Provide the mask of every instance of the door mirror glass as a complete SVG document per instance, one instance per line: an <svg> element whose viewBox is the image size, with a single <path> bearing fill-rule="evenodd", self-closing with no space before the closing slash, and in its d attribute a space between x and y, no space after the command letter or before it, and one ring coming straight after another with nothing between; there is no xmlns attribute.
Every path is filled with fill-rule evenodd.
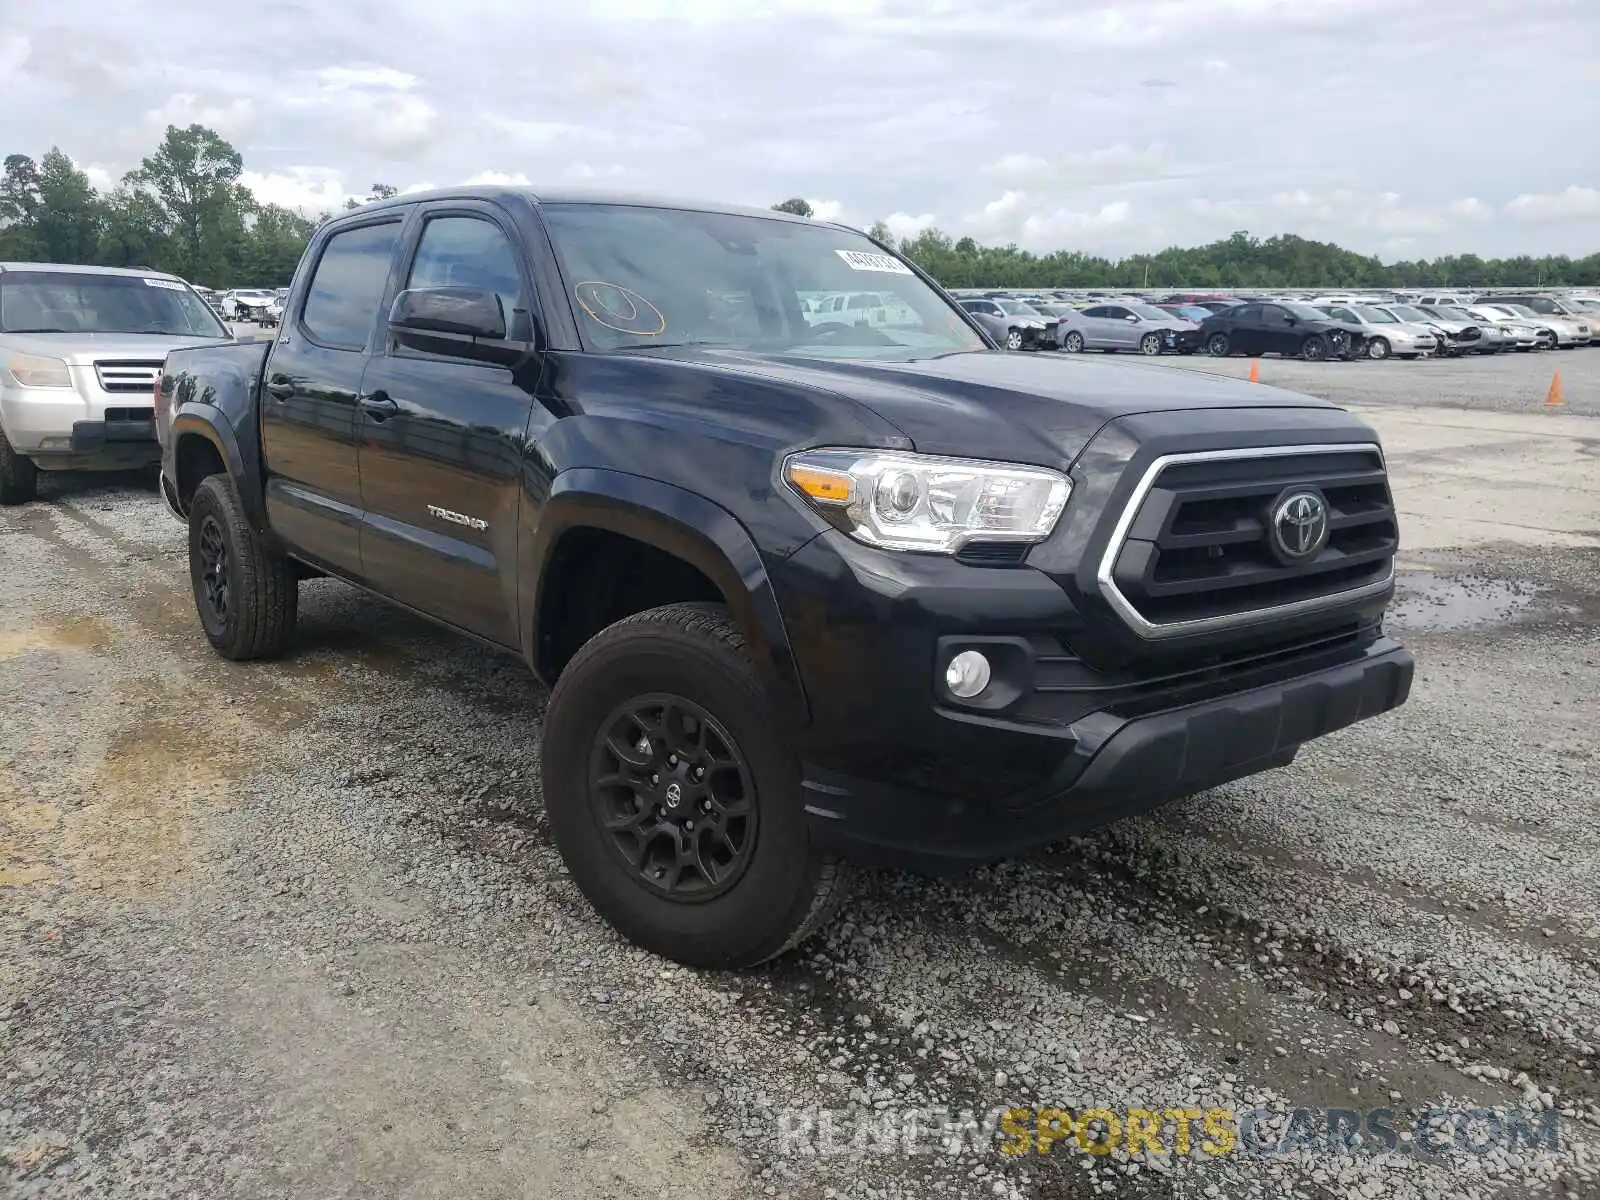
<svg viewBox="0 0 1600 1200"><path fill-rule="evenodd" d="M1128 323L1135 324L1140 323L1141 319L1138 315L1129 313L1125 318Z"/></svg>
<svg viewBox="0 0 1600 1200"><path fill-rule="evenodd" d="M410 333L436 333L468 338L506 339L507 327L501 299L496 293L463 287L433 287L402 291L396 298L390 314L389 326L398 336Z"/></svg>

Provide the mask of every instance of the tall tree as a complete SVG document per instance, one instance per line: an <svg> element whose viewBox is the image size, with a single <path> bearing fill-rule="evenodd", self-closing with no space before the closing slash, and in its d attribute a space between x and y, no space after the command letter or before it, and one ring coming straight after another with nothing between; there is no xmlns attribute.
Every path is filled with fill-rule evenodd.
<svg viewBox="0 0 1600 1200"><path fill-rule="evenodd" d="M86 174L77 168L69 157L58 148L53 147L42 157L39 170L38 207L32 218L40 253L46 261L68 263L91 261L98 250L104 218L104 207Z"/></svg>
<svg viewBox="0 0 1600 1200"><path fill-rule="evenodd" d="M159 148L126 177L131 186L145 191L159 204L167 231L173 236L176 261L170 264L188 277L213 277L229 264L217 260L219 226L237 227L242 189L236 185L243 168L242 155L215 131L195 123L183 129L169 125Z"/></svg>
<svg viewBox="0 0 1600 1200"><path fill-rule="evenodd" d="M775 211L789 213L804 217L811 217L815 214L812 206L804 198L794 197L770 206Z"/></svg>

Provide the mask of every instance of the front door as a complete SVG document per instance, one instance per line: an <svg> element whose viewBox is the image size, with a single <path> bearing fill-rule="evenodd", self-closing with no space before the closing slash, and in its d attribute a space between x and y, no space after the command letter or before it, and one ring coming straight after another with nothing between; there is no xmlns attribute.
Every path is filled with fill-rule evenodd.
<svg viewBox="0 0 1600 1200"><path fill-rule="evenodd" d="M1287 356L1298 355L1300 343L1305 334L1287 311L1278 305L1267 304L1262 306L1263 352L1274 352Z"/></svg>
<svg viewBox="0 0 1600 1200"><path fill-rule="evenodd" d="M386 334L368 363L357 420L362 501L366 513L362 531L362 557L367 578L385 594L509 648L517 646L517 539L522 457L532 406L537 360L517 369L407 348ZM498 294L513 337L532 338L531 296L514 231L491 206L459 202L424 211L401 288L470 287Z"/></svg>
<svg viewBox="0 0 1600 1200"><path fill-rule="evenodd" d="M338 231L320 248L309 280L297 296L294 313L287 314L268 357L260 400L262 451L266 470L265 496L269 523L289 543L322 566L351 577L361 576L360 545L361 499L356 438L356 404L371 338L400 239L403 211L382 219Z"/></svg>

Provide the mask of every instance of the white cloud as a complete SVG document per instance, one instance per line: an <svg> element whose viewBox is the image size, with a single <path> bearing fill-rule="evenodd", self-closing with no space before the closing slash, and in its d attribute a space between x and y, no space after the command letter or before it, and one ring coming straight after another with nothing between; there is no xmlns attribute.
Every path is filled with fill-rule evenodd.
<svg viewBox="0 0 1600 1200"><path fill-rule="evenodd" d="M1550 194L1519 194L1505 205L1506 214L1523 221L1551 221L1600 216L1600 189L1572 185L1559 192Z"/></svg>
<svg viewBox="0 0 1600 1200"><path fill-rule="evenodd" d="M211 103L192 93L175 93L161 105L145 112L144 123L148 131L158 135L169 126L187 127L192 124L201 124L231 139L241 139L249 136L256 125L257 112L254 102L246 97L235 98L225 103Z"/></svg>
<svg viewBox="0 0 1600 1200"><path fill-rule="evenodd" d="M532 182L525 173L519 172L512 174L491 170L484 170L476 173L463 181L464 186L488 186L527 187L532 186Z"/></svg>
<svg viewBox="0 0 1600 1200"><path fill-rule="evenodd" d="M834 222L843 220L844 206L840 201L829 199L813 199L808 198L807 203L811 205L813 217L820 221Z"/></svg>
<svg viewBox="0 0 1600 1200"><path fill-rule="evenodd" d="M392 68L377 66L345 67L334 66L317 71L317 78L322 87L336 91L363 89L407 91L416 87L419 81L416 76Z"/></svg>
<svg viewBox="0 0 1600 1200"><path fill-rule="evenodd" d="M935 225L935 216L930 213L915 215L897 211L882 220L896 239L914 238L927 229Z"/></svg>
<svg viewBox="0 0 1600 1200"><path fill-rule="evenodd" d="M1026 153L1011 153L1003 156L988 166L986 170L989 174L1012 179L1033 179L1048 173L1051 165L1044 159L1034 154Z"/></svg>
<svg viewBox="0 0 1600 1200"><path fill-rule="evenodd" d="M309 215L338 210L350 199L363 200L366 194L356 195L347 189L339 173L335 169L312 166L291 166L282 171L264 174L247 170L240 175L240 182L263 204L274 204Z"/></svg>

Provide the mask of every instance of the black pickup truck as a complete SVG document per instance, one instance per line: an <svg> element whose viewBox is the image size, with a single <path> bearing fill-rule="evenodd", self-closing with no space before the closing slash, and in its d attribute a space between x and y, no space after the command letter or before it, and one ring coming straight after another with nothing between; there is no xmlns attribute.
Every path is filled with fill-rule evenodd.
<svg viewBox="0 0 1600 1200"><path fill-rule="evenodd" d="M274 340L170 353L156 394L165 501L188 526L193 589L206 638L227 659L268 657L291 642L300 580L331 575L521 658L552 688L542 734L543 797L552 838L592 904L632 940L690 965L749 966L791 948L836 910L852 863L950 870L1026 851L1210 786L1289 763L1303 743L1404 702L1413 659L1382 631L1399 531L1375 431L1330 403L1268 387L1143 365L1005 353L920 269L853 229L778 213L613 196L463 188L373 203L325 223L311 239ZM892 322L858 323L824 313L826 297L866 289L894 298Z"/></svg>

